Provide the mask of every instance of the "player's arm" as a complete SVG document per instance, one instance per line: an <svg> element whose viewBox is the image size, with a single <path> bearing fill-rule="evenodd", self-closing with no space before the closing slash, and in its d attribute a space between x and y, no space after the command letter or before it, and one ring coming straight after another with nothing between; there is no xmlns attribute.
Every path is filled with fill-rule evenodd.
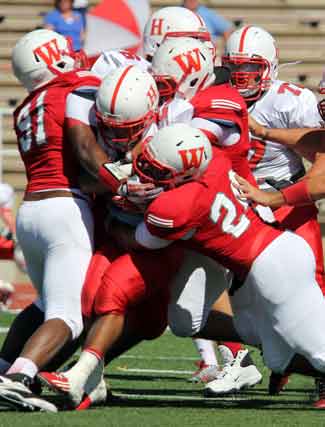
<svg viewBox="0 0 325 427"><path fill-rule="evenodd" d="M302 206L310 204L325 197L325 174L321 175L315 175L311 177L307 177L292 185L280 191L272 192L265 192L253 186L247 181L241 177L237 176L236 179L238 183L238 188L241 193L240 199L245 200L250 200L256 203L275 209L285 205L298 206Z"/></svg>
<svg viewBox="0 0 325 427"><path fill-rule="evenodd" d="M172 240L169 240L157 237L150 232L145 222L141 222L136 228L120 223L114 223L114 228L113 226L109 234L114 238L118 245L120 247L126 251L135 250L152 250L164 248L168 246L172 243Z"/></svg>
<svg viewBox="0 0 325 427"><path fill-rule="evenodd" d="M65 124L65 135L67 139L72 145L77 158L82 166L98 183L97 191L101 192L104 190L116 193L120 187L127 179L127 175L115 164L111 160L107 154L97 142L95 133L93 129L95 122L93 105L95 104L93 100L75 93L71 93L67 98Z"/></svg>
<svg viewBox="0 0 325 427"><path fill-rule="evenodd" d="M256 137L265 140L276 142L286 146L292 149L309 161L314 162L317 153L325 153L325 129L321 128L300 128L284 129L278 128L271 129L263 126L257 122L250 116L249 119L249 127L252 134Z"/></svg>

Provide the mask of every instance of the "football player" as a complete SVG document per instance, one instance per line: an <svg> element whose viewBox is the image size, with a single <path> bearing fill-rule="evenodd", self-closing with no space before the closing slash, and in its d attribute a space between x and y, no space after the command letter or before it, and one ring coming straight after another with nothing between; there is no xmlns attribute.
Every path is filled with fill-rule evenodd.
<svg viewBox="0 0 325 427"><path fill-rule="evenodd" d="M235 295L237 300L234 306L234 321L239 333L245 341L254 345L261 345L266 365L276 373L294 372L306 375L323 377L325 372L325 336L322 326L325 319L325 302L315 278L316 263L314 253L303 238L289 231L282 231L264 223L247 204L238 201L236 189L233 184L234 175L229 159L220 151L214 153L209 141L201 131L182 124L177 124L160 130L154 137L143 142L141 151L134 161L134 168L142 182L152 182L166 189L149 206L145 214L145 221L138 225L135 231L128 229L114 229L120 239L120 244L136 249L164 247L179 239L197 251L205 254L232 271L245 281Z"/></svg>
<svg viewBox="0 0 325 427"><path fill-rule="evenodd" d="M233 168L254 182L247 160L249 145L248 132L247 109L244 101L237 91L233 89L227 80L221 84L215 85L216 78L211 51L200 41L186 37L166 39L158 49L153 57L152 70L154 76L159 85L161 95L172 100L161 106L160 126L165 126L172 123L183 122L199 128L207 134L211 142L223 149L230 158L233 164ZM242 350L242 345L233 343L224 343L220 345L221 354L228 357L223 361L229 365L237 355L241 358ZM233 389L233 381L229 371L220 384L223 393ZM218 308L230 314L230 304L224 294L218 304ZM209 367L198 374L207 380L211 379ZM256 371L256 381L260 381L260 374ZM188 257L191 264L193 255L189 253ZM173 285L171 289L179 289L178 285ZM238 388L241 381L236 381ZM215 369L212 373L216 374Z"/></svg>
<svg viewBox="0 0 325 427"><path fill-rule="evenodd" d="M224 55L222 59L223 64L230 69L232 82L246 101L250 115L259 122L268 128L295 128L318 127L320 123L316 97L311 91L278 79L278 50L274 38L262 28L254 26L245 26L232 33L226 43ZM252 137L249 157L249 162L255 177L260 184L260 188L270 191L286 187L304 176L305 172L301 157L289 148L272 141ZM324 278L323 253L320 228L317 219L317 208L310 203L308 206L284 206L274 211L275 218L281 227L288 228L303 237L310 245L315 254L317 263L316 278L320 287L324 291ZM271 377L270 393L277 393L279 389Z"/></svg>
<svg viewBox="0 0 325 427"><path fill-rule="evenodd" d="M91 398L81 403L89 379L97 383L99 388L103 381L100 376L96 378L97 369L102 367L105 355L107 361L144 339L151 339L161 334L167 326L168 283L176 270L180 261L178 254L182 250L171 248L151 255L126 253L117 250L110 239L106 237L94 255L88 272L82 295L83 315L90 321L96 319L89 332L80 358L74 367L62 374L42 372L39 377L53 389L65 393L73 405L79 409L84 409L92 403ZM141 137L155 133L155 121L159 95L155 82L150 74L135 66L130 65L118 68L105 77L95 96L91 99L89 92L77 91L70 95L68 102L67 117L76 137L78 132L92 132L95 139L105 148L112 162L106 166L118 180L127 176L132 167L129 155L131 150ZM137 202L141 198L141 204L157 196L161 190L149 183L140 185L137 181L126 180L113 198L117 205L112 205L112 193L104 197L109 205L109 222L113 219L132 225L136 224L144 218ZM142 196L134 191L130 194L131 186L143 192ZM161 262L165 268L157 273L157 267ZM110 227L116 227L113 222ZM97 136L94 132L97 128Z"/></svg>
<svg viewBox="0 0 325 427"><path fill-rule="evenodd" d="M60 350L66 343L78 338L83 328L80 297L82 287L93 249L93 221L90 199L80 190L78 178L79 170L79 159L64 133L65 105L68 94L77 88L98 86L100 81L88 72L75 70L77 58L70 48L68 41L57 33L47 30L35 30L22 37L15 46L12 53L12 64L15 75L27 90L29 94L14 113L14 124L21 156L24 163L28 180L23 202L19 209L17 219L17 235L26 259L27 269L33 283L39 293L39 300L26 311L32 313L32 319L36 313L44 312L44 322L37 325L33 335L28 334L19 356L11 364L2 357L1 362L1 371L8 369L6 376L1 376L0 387L1 400L8 400L19 408L38 410L57 411L55 406L33 395L28 387L40 368L46 365ZM103 150L100 154L103 163L109 159ZM26 310L20 318L20 325L25 321Z"/></svg>

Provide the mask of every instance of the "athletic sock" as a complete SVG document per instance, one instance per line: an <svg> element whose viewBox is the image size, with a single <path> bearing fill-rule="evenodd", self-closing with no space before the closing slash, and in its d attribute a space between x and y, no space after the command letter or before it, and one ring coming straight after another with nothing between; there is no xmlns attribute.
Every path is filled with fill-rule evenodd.
<svg viewBox="0 0 325 427"><path fill-rule="evenodd" d="M64 373L64 375L79 383L83 385L85 384L88 378L92 373L99 365L103 365L103 355L98 352L92 348L88 347L83 350L77 363L69 370Z"/></svg>
<svg viewBox="0 0 325 427"><path fill-rule="evenodd" d="M222 360L224 364L228 364L232 362L236 357L239 350L243 349L243 347L241 343L233 342L223 342L218 345L218 349L220 353Z"/></svg>
<svg viewBox="0 0 325 427"><path fill-rule="evenodd" d="M199 354L205 365L211 365L218 366L218 363L215 352L214 343L213 341L204 339L193 339L193 342L198 351Z"/></svg>
<svg viewBox="0 0 325 427"><path fill-rule="evenodd" d="M6 373L6 374L10 374L19 373L24 374L30 377L30 378L34 378L38 371L38 368L32 360L22 357L18 357Z"/></svg>

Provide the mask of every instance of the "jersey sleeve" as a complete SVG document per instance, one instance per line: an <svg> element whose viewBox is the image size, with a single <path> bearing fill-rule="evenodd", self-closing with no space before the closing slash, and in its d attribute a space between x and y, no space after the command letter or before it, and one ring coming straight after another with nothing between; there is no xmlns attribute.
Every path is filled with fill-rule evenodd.
<svg viewBox="0 0 325 427"><path fill-rule="evenodd" d="M102 53L92 67L91 70L97 77L103 78L114 70L119 67L131 65L135 65L145 71L147 71L150 65L149 62L139 56L130 54L126 51L122 50L110 50Z"/></svg>
<svg viewBox="0 0 325 427"><path fill-rule="evenodd" d="M161 239L172 240L177 240L185 238L193 232L197 225L193 220L191 207L189 206L193 203L186 203L177 190L174 194L173 190L161 195L151 203L145 214L145 223L148 230L152 235Z"/></svg>
<svg viewBox="0 0 325 427"><path fill-rule="evenodd" d="M315 95L308 89L304 89L301 94L301 98L297 104L295 110L292 115L291 119L292 123L290 127L320 127L321 118L319 114L317 105L318 103Z"/></svg>
<svg viewBox="0 0 325 427"><path fill-rule="evenodd" d="M175 123L186 123L190 124L193 117L194 110L193 105L189 102L185 100L180 99L176 99L166 103L161 106L159 113L159 126L160 128L171 125Z"/></svg>
<svg viewBox="0 0 325 427"><path fill-rule="evenodd" d="M88 92L81 89L73 92L68 95L66 102L66 107L65 118L67 123L71 125L75 124L80 123L90 126L96 126L95 105L94 98L90 97Z"/></svg>
<svg viewBox="0 0 325 427"><path fill-rule="evenodd" d="M282 126L290 128L317 127L320 127L321 118L318 112L316 96L308 89L301 88L293 84L279 81L275 87L276 92L273 104L273 114L277 114L276 122L282 123Z"/></svg>

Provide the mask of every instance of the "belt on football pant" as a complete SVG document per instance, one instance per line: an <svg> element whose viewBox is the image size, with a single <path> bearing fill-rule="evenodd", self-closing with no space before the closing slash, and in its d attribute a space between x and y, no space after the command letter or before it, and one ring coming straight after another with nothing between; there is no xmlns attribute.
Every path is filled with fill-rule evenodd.
<svg viewBox="0 0 325 427"><path fill-rule="evenodd" d="M67 197L80 199L86 201L90 201L87 199L88 198L81 195L72 192L67 190L48 190L50 191L33 192L29 193L25 193L23 200L26 201L38 201L47 199L52 198L63 197Z"/></svg>

